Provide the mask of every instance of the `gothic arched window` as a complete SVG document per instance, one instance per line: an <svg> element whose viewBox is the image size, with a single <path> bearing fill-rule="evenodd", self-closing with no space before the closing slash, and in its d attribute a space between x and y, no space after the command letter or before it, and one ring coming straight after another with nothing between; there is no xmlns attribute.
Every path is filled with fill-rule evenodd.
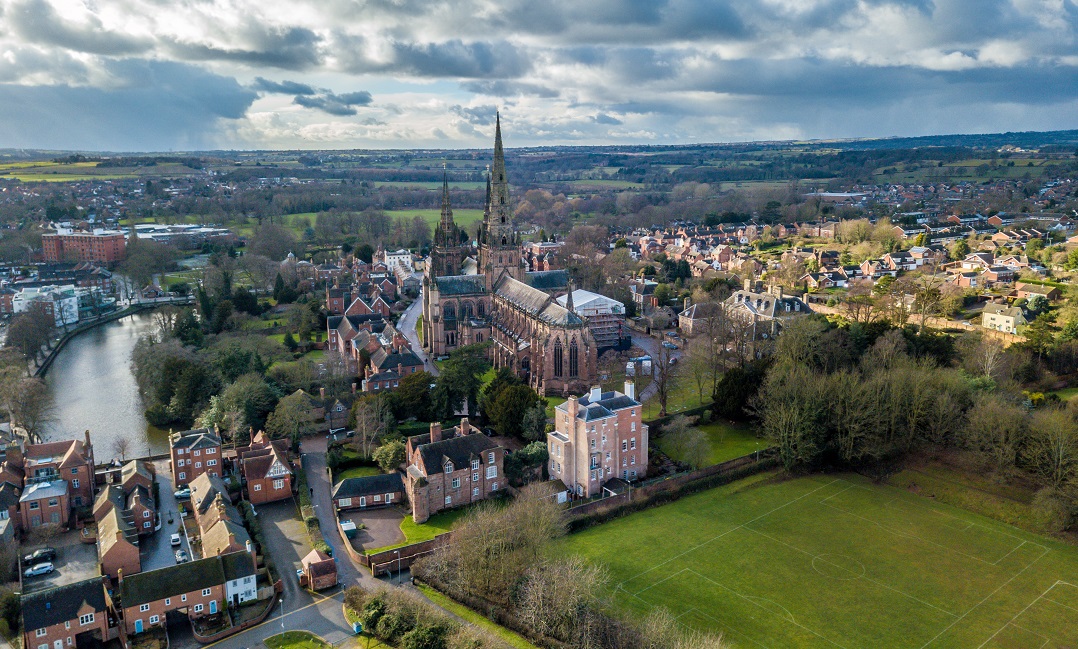
<svg viewBox="0 0 1078 649"><path fill-rule="evenodd" d="M462 311L462 319L469 320L473 318L473 307L470 302L466 302L462 304L461 313Z"/></svg>
<svg viewBox="0 0 1078 649"><path fill-rule="evenodd" d="M569 356L569 375L572 379L578 376L578 347L575 339L570 343Z"/></svg>
<svg viewBox="0 0 1078 649"><path fill-rule="evenodd" d="M485 317L485 304L480 300L477 304L477 314L479 318Z"/></svg>
<svg viewBox="0 0 1078 649"><path fill-rule="evenodd" d="M561 377L563 372L563 348L560 340L557 340L554 345L553 360L553 373L555 377Z"/></svg>
<svg viewBox="0 0 1078 649"><path fill-rule="evenodd" d="M449 320L456 320L456 311L454 305L451 303L449 303L444 306L443 311L444 319Z"/></svg>

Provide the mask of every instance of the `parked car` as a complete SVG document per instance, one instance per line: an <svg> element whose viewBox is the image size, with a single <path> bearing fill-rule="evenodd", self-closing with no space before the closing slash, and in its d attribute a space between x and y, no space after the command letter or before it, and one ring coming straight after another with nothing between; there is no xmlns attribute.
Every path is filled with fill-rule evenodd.
<svg viewBox="0 0 1078 649"><path fill-rule="evenodd" d="M44 562L52 561L56 559L56 549L49 547L45 547L34 551L34 552L23 557L23 563L30 565L35 565Z"/></svg>
<svg viewBox="0 0 1078 649"><path fill-rule="evenodd" d="M185 550L181 549L175 552L175 559L177 564L181 564L190 561L190 558L188 554Z"/></svg>
<svg viewBox="0 0 1078 649"><path fill-rule="evenodd" d="M182 543L181 537L179 533L173 533L170 538L170 545L174 547L176 546L180 546Z"/></svg>
<svg viewBox="0 0 1078 649"><path fill-rule="evenodd" d="M664 334L667 336L675 339L680 337L676 331L671 331Z"/></svg>
<svg viewBox="0 0 1078 649"><path fill-rule="evenodd" d="M662 344L663 347L671 350L675 350L679 348L677 345L669 341L663 341Z"/></svg>
<svg viewBox="0 0 1078 649"><path fill-rule="evenodd" d="M174 497L178 500L185 500L190 499L191 495L191 491L189 487L185 487L174 492Z"/></svg>
<svg viewBox="0 0 1078 649"><path fill-rule="evenodd" d="M297 581L301 583L305 575L303 569L296 569L296 573Z"/></svg>
<svg viewBox="0 0 1078 649"><path fill-rule="evenodd" d="M24 571L24 577L31 577L48 574L54 572L54 567L52 563L47 561L45 562L39 563Z"/></svg>

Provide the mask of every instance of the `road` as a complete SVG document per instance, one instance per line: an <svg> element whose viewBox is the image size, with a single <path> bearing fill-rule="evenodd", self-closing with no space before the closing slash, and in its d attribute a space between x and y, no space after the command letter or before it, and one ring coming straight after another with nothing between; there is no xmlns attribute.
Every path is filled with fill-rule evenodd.
<svg viewBox="0 0 1078 649"><path fill-rule="evenodd" d="M421 288L420 296L407 308L398 321L397 328L409 342L413 353L424 362L425 369L436 377L439 373L437 367L428 356L420 343L416 327L422 312L423 296Z"/></svg>
<svg viewBox="0 0 1078 649"><path fill-rule="evenodd" d="M175 551L180 548L184 549L192 560L196 559L192 554L188 538L183 530L178 512L177 502L174 496L174 487L171 480L171 472L168 460L159 460L154 462L159 492L158 510L161 520L161 528L151 536L140 539L141 570L146 571L175 565ZM181 546L177 547L170 546L170 536L177 531L181 536Z"/></svg>

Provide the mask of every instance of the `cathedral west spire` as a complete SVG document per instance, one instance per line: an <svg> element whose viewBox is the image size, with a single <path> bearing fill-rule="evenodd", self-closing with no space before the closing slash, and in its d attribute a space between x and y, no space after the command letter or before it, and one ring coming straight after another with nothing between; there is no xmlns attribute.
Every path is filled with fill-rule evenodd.
<svg viewBox="0 0 1078 649"><path fill-rule="evenodd" d="M450 202L447 173L447 169L445 163L443 163L443 186L441 212L441 229L447 238L455 228Z"/></svg>

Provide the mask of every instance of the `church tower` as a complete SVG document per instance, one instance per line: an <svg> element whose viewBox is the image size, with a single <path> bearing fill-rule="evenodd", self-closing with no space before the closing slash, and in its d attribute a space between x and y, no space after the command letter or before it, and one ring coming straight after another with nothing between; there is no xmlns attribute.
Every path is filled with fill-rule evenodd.
<svg viewBox="0 0 1078 649"><path fill-rule="evenodd" d="M463 252L460 242L460 232L454 222L449 195L447 172L443 166L443 190L440 222L434 234L434 240L431 254L430 275L435 277L460 275L463 260Z"/></svg>
<svg viewBox="0 0 1078 649"><path fill-rule="evenodd" d="M488 177L488 198L484 213L479 259L480 270L485 274L491 284L497 281L504 269L517 280L522 279L521 253L517 234L513 226L509 197L509 186L506 175L499 114L496 119L496 131L493 164Z"/></svg>

